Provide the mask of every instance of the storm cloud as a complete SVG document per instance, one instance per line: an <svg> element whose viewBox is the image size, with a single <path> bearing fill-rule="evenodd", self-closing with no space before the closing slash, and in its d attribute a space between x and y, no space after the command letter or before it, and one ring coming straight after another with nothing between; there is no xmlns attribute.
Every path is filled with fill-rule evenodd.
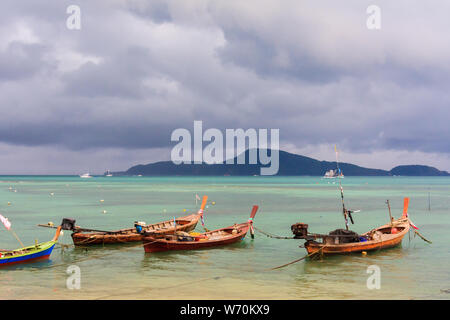
<svg viewBox="0 0 450 320"><path fill-rule="evenodd" d="M334 158L332 145L338 144L346 161L384 169L400 164L428 164L450 171L450 74L449 3L430 4L422 1L316 1L272 0L222 1L120 0L39 2L29 1L3 1L0 13L0 131L1 173L77 173L84 171L123 170L134 164L168 159L171 147L170 134L176 128L192 128L194 120L202 120L205 128L279 128L281 149L327 160ZM377 4L381 10L381 30L369 30L366 26L367 6ZM81 8L81 30L70 30L66 27L67 7L74 4Z"/></svg>

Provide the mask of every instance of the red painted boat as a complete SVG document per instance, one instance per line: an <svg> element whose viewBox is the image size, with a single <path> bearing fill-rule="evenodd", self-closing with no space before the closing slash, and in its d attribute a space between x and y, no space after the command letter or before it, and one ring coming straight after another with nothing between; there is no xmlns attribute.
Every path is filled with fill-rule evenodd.
<svg viewBox="0 0 450 320"><path fill-rule="evenodd" d="M248 231L250 230L253 238L253 226L252 228L253 219L258 209L258 206L254 205L250 217L247 222L199 234L194 234L180 233L159 235L152 233L144 233L143 241L144 245L144 249L146 253L178 250L192 250L216 247L232 244L244 239Z"/></svg>

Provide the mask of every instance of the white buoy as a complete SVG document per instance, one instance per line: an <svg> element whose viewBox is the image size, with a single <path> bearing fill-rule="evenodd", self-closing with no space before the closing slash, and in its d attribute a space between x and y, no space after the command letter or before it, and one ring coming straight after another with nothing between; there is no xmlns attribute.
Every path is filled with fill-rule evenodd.
<svg viewBox="0 0 450 320"><path fill-rule="evenodd" d="M108 212L105 210L103 210L102 213L106 214Z"/></svg>
<svg viewBox="0 0 450 320"><path fill-rule="evenodd" d="M104 202L103 198L102 200L101 198L100 202Z"/></svg>
<svg viewBox="0 0 450 320"><path fill-rule="evenodd" d="M52 192L49 194L52 196L54 196L54 193Z"/></svg>

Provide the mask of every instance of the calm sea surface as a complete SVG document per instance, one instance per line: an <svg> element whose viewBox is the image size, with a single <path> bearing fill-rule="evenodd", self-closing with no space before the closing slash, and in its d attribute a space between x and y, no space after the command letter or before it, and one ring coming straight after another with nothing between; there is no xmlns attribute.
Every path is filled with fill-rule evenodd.
<svg viewBox="0 0 450 320"><path fill-rule="evenodd" d="M141 246L99 246L86 249L70 247L63 250L58 245L53 252L50 261L0 269L0 299L450 299L450 178L370 177L346 177L343 181L346 207L362 211L354 214L355 223L350 229L360 233L388 222L388 213L385 200L390 200L393 215L398 218L401 214L404 196L410 197L409 215L421 233L434 243L428 244L412 234L405 237L401 247L373 253L363 256L359 254L304 261L273 271L268 270L306 255L305 248L298 248L304 241L272 239L258 232L253 241L249 236L237 244L217 249L151 254L146 254ZM133 227L134 221L157 222L197 211L195 195L209 195L208 207L205 211L206 228L213 229L247 221L253 204L261 206L254 220L256 227L273 234L291 236L290 227L293 223L302 222L309 224L309 232L325 232L344 227L337 181L315 177L95 177L91 179L59 176L0 176L0 212L12 222L12 228L26 245L50 240L54 234L54 229L36 227L38 223L53 222L58 225L64 217L74 218L79 226L106 230ZM81 269L81 289L67 290L66 283L69 276L66 271L71 264ZM368 290L366 283L369 276L367 267L375 264L381 269L381 289ZM6 249L20 247L12 234L0 225L0 247ZM59 243L72 244L69 230L65 231ZM200 222L196 230L202 231Z"/></svg>

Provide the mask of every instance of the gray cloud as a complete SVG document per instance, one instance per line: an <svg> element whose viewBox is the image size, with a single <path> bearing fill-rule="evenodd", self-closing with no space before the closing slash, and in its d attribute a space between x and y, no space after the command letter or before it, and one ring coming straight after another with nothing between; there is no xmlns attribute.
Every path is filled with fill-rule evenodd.
<svg viewBox="0 0 450 320"><path fill-rule="evenodd" d="M0 18L0 141L10 148L21 148L16 157L27 154L23 148L28 148L38 158L43 150L55 150L61 157L85 150L121 150L130 157L121 159L124 168L138 160L129 154L131 150L167 150L171 145L170 132L177 127L192 128L193 120L203 120L205 128L280 128L281 144L295 150L307 147L313 157L311 146L316 146L317 155L322 155L321 146L337 143L349 154L369 154L374 151L402 150L415 157L423 151L442 156L440 162L450 168L449 126L450 43L447 39L449 4L443 3L432 7L420 1L378 1L382 11L382 30L370 31L365 27L367 2L348 1L344 4L333 1L247 1L243 2L209 1L184 2L167 0L150 1L125 1L79 1L82 14L82 30L72 31L65 27L67 1L41 4L33 1L5 2ZM159 158L149 151L148 162Z"/></svg>

